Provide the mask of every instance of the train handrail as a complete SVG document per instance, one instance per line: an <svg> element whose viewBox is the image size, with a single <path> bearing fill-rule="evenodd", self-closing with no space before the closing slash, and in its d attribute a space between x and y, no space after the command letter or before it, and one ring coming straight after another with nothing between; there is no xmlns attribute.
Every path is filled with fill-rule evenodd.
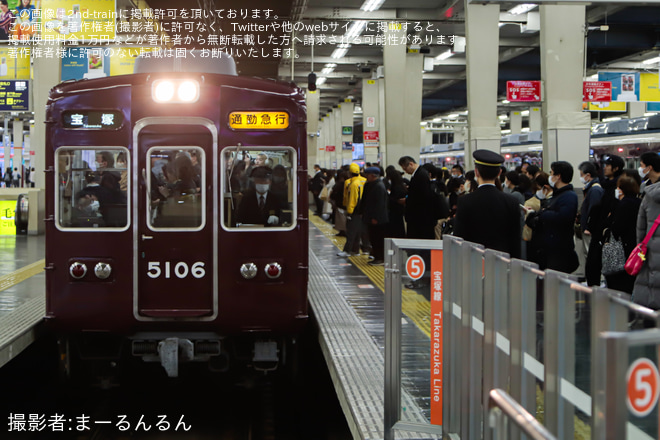
<svg viewBox="0 0 660 440"><path fill-rule="evenodd" d="M507 393L501 389L492 389L489 394L489 408L491 412L496 408L500 409L505 416L519 427L530 439L537 440L556 440L556 437L551 434L550 431L539 422L527 411Z"/></svg>

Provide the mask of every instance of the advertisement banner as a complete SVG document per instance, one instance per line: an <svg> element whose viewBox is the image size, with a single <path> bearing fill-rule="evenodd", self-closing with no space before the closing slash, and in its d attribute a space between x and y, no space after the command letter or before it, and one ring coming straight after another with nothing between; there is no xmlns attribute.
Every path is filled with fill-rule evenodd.
<svg viewBox="0 0 660 440"><path fill-rule="evenodd" d="M29 81L25 80L8 80L4 81L0 81L0 111L29 111Z"/></svg>
<svg viewBox="0 0 660 440"><path fill-rule="evenodd" d="M19 51L14 48L8 48L0 48L0 79L4 80L5 79L19 79L30 80L30 56L27 52Z"/></svg>
<svg viewBox="0 0 660 440"><path fill-rule="evenodd" d="M613 112L625 112L627 107L626 102L617 102L614 101L610 102L590 102L588 105L588 111Z"/></svg>
<svg viewBox="0 0 660 440"><path fill-rule="evenodd" d="M612 100L612 82L590 81L583 81L583 102L608 102Z"/></svg>
<svg viewBox="0 0 660 440"><path fill-rule="evenodd" d="M536 102L541 101L541 81L507 81L507 100L511 102Z"/></svg>
<svg viewBox="0 0 660 440"><path fill-rule="evenodd" d="M609 81L612 85L612 101L629 102L639 101L640 89L640 78L639 73L631 72L598 72L598 81Z"/></svg>

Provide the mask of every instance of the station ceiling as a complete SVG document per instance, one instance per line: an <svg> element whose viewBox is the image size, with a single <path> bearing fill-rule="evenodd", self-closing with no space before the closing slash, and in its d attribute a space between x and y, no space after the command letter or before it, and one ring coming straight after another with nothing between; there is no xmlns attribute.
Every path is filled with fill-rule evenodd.
<svg viewBox="0 0 660 440"><path fill-rule="evenodd" d="M262 53L274 53L275 48L286 49L277 57L235 57L240 74L290 80L306 89L308 74L313 71L326 80L319 88L321 92L321 116L350 96L359 105L361 101L361 85L363 80L372 78L383 63L383 49L377 42L381 32L378 22L408 21L409 42L418 42L425 55L434 60L433 70L424 73L421 120L467 110L465 53L452 44L452 37L465 37L465 19L464 0L385 0L377 10L370 12L362 11L365 0L335 0L329 5L325 0L199 0L184 7L226 11L222 19L216 18L213 26L226 35L254 34L261 43L254 47ZM646 2L621 1L609 3L593 3L586 6L585 40L586 48L585 77L606 69L620 69L658 72L658 64L643 64L642 61L660 55L660 5L650 5ZM504 1L500 3L500 34L498 84L498 96L503 99L506 92L506 80L541 80L540 55L540 34L528 20L527 13L516 15L509 13L514 4ZM369 25L362 32L361 43L353 43L343 56L333 59L333 54L350 27L358 20L366 20ZM262 10L261 17L247 19L229 18L226 13L230 10ZM262 31L241 32L235 25L236 21L266 25L281 24ZM179 0L146 0L150 8L182 8ZM229 48L236 50L246 49L245 41L235 38L227 40ZM436 60L439 55L450 50L454 52L448 59ZM498 107L503 114L514 108L516 104ZM321 71L329 64L335 64L327 75ZM284 23L297 23L293 33ZM285 45L295 38L295 46ZM269 19L262 16L269 10Z"/></svg>

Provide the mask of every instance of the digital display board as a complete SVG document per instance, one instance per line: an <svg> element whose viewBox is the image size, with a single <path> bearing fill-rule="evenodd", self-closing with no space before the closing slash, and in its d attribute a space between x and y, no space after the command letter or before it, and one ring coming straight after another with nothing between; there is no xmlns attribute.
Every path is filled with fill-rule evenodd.
<svg viewBox="0 0 660 440"><path fill-rule="evenodd" d="M90 129L111 130L119 128L123 122L123 114L119 111L114 111L106 110L102 111L96 110L78 110L74 111L65 111L62 116L62 123L65 128L77 128Z"/></svg>
<svg viewBox="0 0 660 440"><path fill-rule="evenodd" d="M25 80L8 80L4 81L0 81L0 111L29 111L29 81Z"/></svg>
<svg viewBox="0 0 660 440"><path fill-rule="evenodd" d="M234 129L265 130L287 129L289 125L289 115L285 112L274 112L252 111L242 111L240 112L231 112L229 115L229 126Z"/></svg>

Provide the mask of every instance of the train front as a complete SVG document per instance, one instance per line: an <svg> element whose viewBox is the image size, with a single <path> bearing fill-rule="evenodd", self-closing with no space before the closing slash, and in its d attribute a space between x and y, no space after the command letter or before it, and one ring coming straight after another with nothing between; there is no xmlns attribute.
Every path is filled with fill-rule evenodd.
<svg viewBox="0 0 660 440"><path fill-rule="evenodd" d="M275 369L281 363L307 319L307 218L306 119L304 99L299 88L281 82L236 76L232 59L197 59L185 60L147 59L137 62L136 74L59 84L51 91L47 113L47 317L51 327L61 335L63 356L112 360L126 354L161 363L170 377L178 375L179 363L186 361L209 361L214 368L225 369L237 360L261 370Z"/></svg>

